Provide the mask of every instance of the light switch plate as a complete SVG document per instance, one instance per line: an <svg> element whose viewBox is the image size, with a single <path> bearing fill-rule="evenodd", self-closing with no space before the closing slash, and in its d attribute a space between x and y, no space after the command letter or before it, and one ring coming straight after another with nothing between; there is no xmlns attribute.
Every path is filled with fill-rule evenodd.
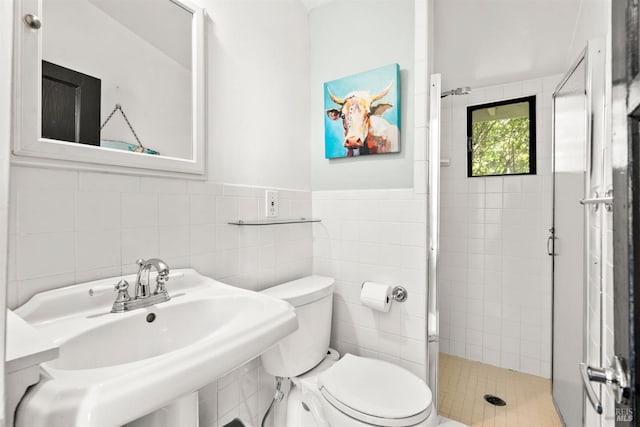
<svg viewBox="0 0 640 427"><path fill-rule="evenodd" d="M279 200L277 191L270 190L266 190L265 193L266 211L265 213L266 217L277 217L279 210Z"/></svg>

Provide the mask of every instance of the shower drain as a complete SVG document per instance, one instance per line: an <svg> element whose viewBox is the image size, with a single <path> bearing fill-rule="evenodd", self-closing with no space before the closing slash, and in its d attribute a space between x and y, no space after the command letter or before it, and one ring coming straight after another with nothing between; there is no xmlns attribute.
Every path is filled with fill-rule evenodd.
<svg viewBox="0 0 640 427"><path fill-rule="evenodd" d="M490 404L496 406L505 406L506 402L502 399L496 396L487 394L488 395L484 395L484 400Z"/></svg>

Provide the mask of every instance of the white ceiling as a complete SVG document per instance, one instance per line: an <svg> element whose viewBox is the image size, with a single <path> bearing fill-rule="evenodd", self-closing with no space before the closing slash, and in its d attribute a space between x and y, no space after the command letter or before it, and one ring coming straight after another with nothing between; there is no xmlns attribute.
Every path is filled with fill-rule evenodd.
<svg viewBox="0 0 640 427"><path fill-rule="evenodd" d="M443 91L463 86L480 87L545 76L565 72L567 67L567 57L573 36L576 19L580 8L580 0L435 0L435 53L434 72L442 73Z"/></svg>
<svg viewBox="0 0 640 427"><path fill-rule="evenodd" d="M309 10L322 5L337 0L300 0L303 5Z"/></svg>
<svg viewBox="0 0 640 427"><path fill-rule="evenodd" d="M434 71L442 74L443 90L467 86L480 87L535 78L566 72L576 21L582 0L427 0L434 2ZM337 0L299 0L309 10Z"/></svg>
<svg viewBox="0 0 640 427"><path fill-rule="evenodd" d="M300 1L308 10L333 2L338 1L340 0L300 0ZM392 0L357 0L364 4L369 3L376 1L381 2L394 1ZM427 1L431 1L433 0L429 0Z"/></svg>

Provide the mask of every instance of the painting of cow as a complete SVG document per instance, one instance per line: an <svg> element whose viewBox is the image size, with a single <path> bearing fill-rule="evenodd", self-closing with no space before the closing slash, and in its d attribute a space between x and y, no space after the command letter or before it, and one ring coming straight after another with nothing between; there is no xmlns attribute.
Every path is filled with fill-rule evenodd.
<svg viewBox="0 0 640 427"><path fill-rule="evenodd" d="M399 152L399 123L400 119L399 98L399 67L397 63L384 67L325 83L324 92L326 114L325 121L325 158L352 157L356 156Z"/></svg>

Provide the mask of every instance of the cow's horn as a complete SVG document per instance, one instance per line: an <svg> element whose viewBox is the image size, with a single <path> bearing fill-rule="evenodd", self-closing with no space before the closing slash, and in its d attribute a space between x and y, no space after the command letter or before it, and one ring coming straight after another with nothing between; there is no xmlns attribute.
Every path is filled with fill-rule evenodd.
<svg viewBox="0 0 640 427"><path fill-rule="evenodd" d="M343 99L337 98L339 97L334 96L329 88L327 88L327 90L332 101L337 104L339 105L343 105L345 102L345 100Z"/></svg>
<svg viewBox="0 0 640 427"><path fill-rule="evenodd" d="M391 88L393 84L393 82L391 82L383 91L371 97L371 102L374 102L382 98L387 95Z"/></svg>

